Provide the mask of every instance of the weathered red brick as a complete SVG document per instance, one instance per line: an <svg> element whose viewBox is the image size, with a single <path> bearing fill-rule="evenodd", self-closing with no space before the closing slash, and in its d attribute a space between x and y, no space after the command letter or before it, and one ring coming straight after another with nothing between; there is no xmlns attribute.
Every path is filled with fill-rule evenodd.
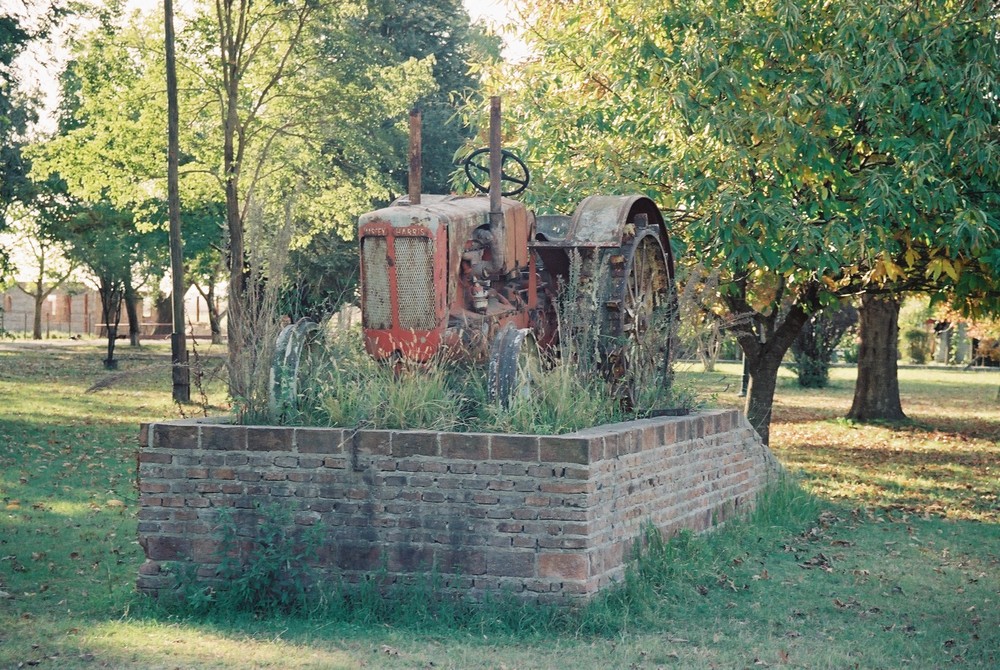
<svg viewBox="0 0 1000 670"><path fill-rule="evenodd" d="M156 561L172 561L181 560L190 556L190 541L184 538L169 536L153 536L145 538L145 542L144 546L147 558Z"/></svg>
<svg viewBox="0 0 1000 670"><path fill-rule="evenodd" d="M296 428L294 438L296 449L299 453L310 454L330 454L341 453L345 451L345 433L344 429L326 428Z"/></svg>
<svg viewBox="0 0 1000 670"><path fill-rule="evenodd" d="M551 578L565 580L573 580L582 581L587 579L589 575L589 559L585 554L575 553L541 553L538 557L538 576L544 578Z"/></svg>
<svg viewBox="0 0 1000 670"><path fill-rule="evenodd" d="M539 487L542 493L571 494L584 494L594 490L595 485L587 481L578 481L564 482L554 481L552 482L542 482Z"/></svg>
<svg viewBox="0 0 1000 670"><path fill-rule="evenodd" d="M192 560L198 563L211 563L218 562L221 557L221 541L209 538L204 538L191 541L191 556Z"/></svg>
<svg viewBox="0 0 1000 670"><path fill-rule="evenodd" d="M399 431L393 433L391 444L391 455L398 458L406 458L414 456L435 456L439 455L438 438L439 433L430 431Z"/></svg>
<svg viewBox="0 0 1000 670"><path fill-rule="evenodd" d="M292 451L293 432L287 429L279 427L262 427L255 426L247 428L247 451Z"/></svg>
<svg viewBox="0 0 1000 670"><path fill-rule="evenodd" d="M580 438L553 436L539 437L539 458L542 462L563 463L588 464L591 458L592 442L600 441L600 437L590 438Z"/></svg>
<svg viewBox="0 0 1000 670"><path fill-rule="evenodd" d="M449 459L466 459L484 461L489 458L489 435L472 433L442 433L440 437L440 456Z"/></svg>
<svg viewBox="0 0 1000 670"><path fill-rule="evenodd" d="M491 551L486 554L487 575L501 577L534 577L536 568L535 553L531 551Z"/></svg>
<svg viewBox="0 0 1000 670"><path fill-rule="evenodd" d="M387 456L391 454L391 446L392 432L381 430L364 430L358 432L354 437L353 442L359 454Z"/></svg>
<svg viewBox="0 0 1000 670"><path fill-rule="evenodd" d="M155 424L152 428L151 446L155 449L165 449L174 450L198 448L198 426L188 425Z"/></svg>
<svg viewBox="0 0 1000 670"><path fill-rule="evenodd" d="M532 536L521 534L512 536L512 546L516 548L529 549L535 549L537 546L537 539Z"/></svg>
<svg viewBox="0 0 1000 670"><path fill-rule="evenodd" d="M539 454L538 437L532 436L498 434L491 437L490 453L491 459L495 461L506 460L529 462L539 462Z"/></svg>
<svg viewBox="0 0 1000 670"><path fill-rule="evenodd" d="M144 575L156 575L160 573L161 565L159 562L148 559L139 567L139 574Z"/></svg>
<svg viewBox="0 0 1000 670"><path fill-rule="evenodd" d="M219 425L203 425L201 433L201 445L204 450L234 451L245 451L247 447L247 429L243 426Z"/></svg>

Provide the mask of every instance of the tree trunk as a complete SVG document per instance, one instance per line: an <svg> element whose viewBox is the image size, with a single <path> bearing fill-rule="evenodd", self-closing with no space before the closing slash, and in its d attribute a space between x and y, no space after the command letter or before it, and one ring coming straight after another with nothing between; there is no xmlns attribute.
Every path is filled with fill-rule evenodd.
<svg viewBox="0 0 1000 670"><path fill-rule="evenodd" d="M228 338L230 395L235 398L245 397L249 389L244 375L240 374L242 351L246 336L245 312L246 288L244 231L240 205L239 189L240 158L237 145L237 135L240 131L240 121L238 111L239 73L236 35L223 35L222 51L226 100L226 115L224 121L224 153L226 216L229 239Z"/></svg>
<svg viewBox="0 0 1000 670"><path fill-rule="evenodd" d="M45 297L41 284L39 282L33 295L34 305L33 327L32 340L42 340L42 314Z"/></svg>
<svg viewBox="0 0 1000 670"><path fill-rule="evenodd" d="M34 300L34 308L33 329L32 340L42 340L42 308L46 295L44 290L45 262L44 254L39 254L38 259L39 268L33 296Z"/></svg>
<svg viewBox="0 0 1000 670"><path fill-rule="evenodd" d="M860 341L858 361L858 374L852 406L847 418L860 422L879 421L899 422L907 419L901 408L898 380L897 356L898 352L898 319L900 300L895 297L886 297L865 294L862 298L862 304L859 313L859 331Z"/></svg>
<svg viewBox="0 0 1000 670"><path fill-rule="evenodd" d="M172 396L175 402L185 403L190 401L190 373L186 343L184 315L184 303L185 293L183 277L183 244L181 232L179 187L179 106L177 86L175 56L175 38L173 20L173 0L164 0L164 16L166 83L168 104L167 108L168 122L168 199L169 241L172 282L171 301Z"/></svg>
<svg viewBox="0 0 1000 670"><path fill-rule="evenodd" d="M128 321L129 319L129 338L131 347L139 347L141 344L140 340L141 332L141 312L139 308L139 297L130 280L125 283L124 292L125 305Z"/></svg>
<svg viewBox="0 0 1000 670"><path fill-rule="evenodd" d="M113 279L102 279L99 288L99 293L102 304L102 317L107 330L107 357L104 361L104 367L110 370L117 369L117 362L114 358L114 352L121 313L121 306L124 290L121 282Z"/></svg>
<svg viewBox="0 0 1000 670"><path fill-rule="evenodd" d="M215 291L215 282L213 278L208 285L204 296L206 301L210 325L211 339L212 344L221 344L222 340L221 321Z"/></svg>
<svg viewBox="0 0 1000 670"><path fill-rule="evenodd" d="M154 334L159 335L169 335L171 332L171 327L164 324L170 324L172 317L172 295L167 295L158 298L154 306L156 317L156 325Z"/></svg>
<svg viewBox="0 0 1000 670"><path fill-rule="evenodd" d="M745 411L747 418L765 444L769 444L769 431L778 371L784 356L809 318L809 312L818 309L820 285L814 282L801 288L794 297L794 301L785 297L786 285L780 279L768 314L754 308L747 299L746 279L738 280L735 284L737 290L727 294L723 298L734 318L734 322L748 324L734 331L744 355L744 372L749 374L749 383L746 394Z"/></svg>
<svg viewBox="0 0 1000 670"><path fill-rule="evenodd" d="M738 340L744 352L746 364L750 379L745 402L745 413L749 422L759 434L764 444L769 444L769 431L778 372L784 356L795 337L809 316L796 306L785 318L767 341L761 343L755 334L739 335Z"/></svg>

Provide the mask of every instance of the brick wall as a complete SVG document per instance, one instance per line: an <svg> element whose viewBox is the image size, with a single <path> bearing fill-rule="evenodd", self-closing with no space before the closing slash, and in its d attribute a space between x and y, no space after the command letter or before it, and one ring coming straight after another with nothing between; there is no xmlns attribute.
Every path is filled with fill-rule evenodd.
<svg viewBox="0 0 1000 670"><path fill-rule="evenodd" d="M405 580L434 569L443 587L478 597L501 589L544 601L578 602L621 577L633 542L650 521L668 534L682 528L702 530L750 506L778 465L740 412L713 411L685 417L651 419L604 426L561 436L541 436L238 426L208 421L180 421L142 426L139 456L139 539L147 556L138 576L138 589L154 595L172 584L162 569L164 561L194 562L200 575L210 580L220 559L219 508L231 508L240 535L251 536L259 505L286 505L296 525L321 529L320 569L327 577L352 582L383 569L390 579Z"/></svg>

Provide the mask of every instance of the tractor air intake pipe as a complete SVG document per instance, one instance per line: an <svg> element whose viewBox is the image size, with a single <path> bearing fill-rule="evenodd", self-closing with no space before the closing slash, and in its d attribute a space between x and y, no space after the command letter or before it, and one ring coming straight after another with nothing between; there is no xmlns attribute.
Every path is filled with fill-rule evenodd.
<svg viewBox="0 0 1000 670"><path fill-rule="evenodd" d="M422 174L422 149L421 126L421 114L419 109L415 108L410 111L409 124L409 166L408 181L409 201L412 206L421 204Z"/></svg>
<svg viewBox="0 0 1000 670"><path fill-rule="evenodd" d="M493 95L490 99L489 141L489 225L493 240L491 245L492 263L495 272L503 272L506 267L504 254L506 237L505 230L505 222L501 204L502 174L501 117L500 97Z"/></svg>

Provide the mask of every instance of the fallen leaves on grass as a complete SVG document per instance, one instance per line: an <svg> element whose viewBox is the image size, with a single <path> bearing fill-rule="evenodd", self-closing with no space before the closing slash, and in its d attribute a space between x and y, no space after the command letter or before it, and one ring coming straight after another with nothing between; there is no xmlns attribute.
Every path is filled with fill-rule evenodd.
<svg viewBox="0 0 1000 670"><path fill-rule="evenodd" d="M833 570L832 564L829 558L822 553L820 553L815 556L810 558L803 562L798 563L800 568L807 569L819 568L826 572L832 572Z"/></svg>

